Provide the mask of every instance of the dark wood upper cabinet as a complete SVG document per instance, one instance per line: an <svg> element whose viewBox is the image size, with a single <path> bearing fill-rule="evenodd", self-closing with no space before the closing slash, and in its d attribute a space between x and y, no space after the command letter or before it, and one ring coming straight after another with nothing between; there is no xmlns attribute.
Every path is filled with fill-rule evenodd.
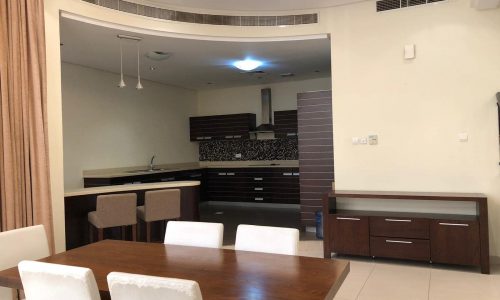
<svg viewBox="0 0 500 300"><path fill-rule="evenodd" d="M255 130L256 124L256 114L246 113L243 114L219 115L212 116L190 117L190 141L197 141L220 140L226 139L228 140L239 139L250 139L250 131Z"/></svg>
<svg viewBox="0 0 500 300"><path fill-rule="evenodd" d="M274 111L274 129L276 138L283 138L296 137L298 132L297 110L289 110L285 111Z"/></svg>

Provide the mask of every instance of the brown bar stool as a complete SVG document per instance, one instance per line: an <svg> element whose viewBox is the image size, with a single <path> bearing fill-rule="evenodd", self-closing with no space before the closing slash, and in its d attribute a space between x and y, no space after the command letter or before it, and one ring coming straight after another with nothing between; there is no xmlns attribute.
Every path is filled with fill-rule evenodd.
<svg viewBox="0 0 500 300"><path fill-rule="evenodd" d="M136 241L136 229L137 219L136 215L137 197L136 193L125 193L121 194L100 195L97 197L96 211L90 212L88 214L90 240L91 244L93 240L93 226L98 230L98 241L103 240L104 229L114 227L121 227L122 239L125 239L125 232L126 226L132 226L132 240Z"/></svg>
<svg viewBox="0 0 500 300"><path fill-rule="evenodd" d="M179 219L181 215L180 206L180 197L181 191L178 189L169 189L165 190L149 191L145 192L145 197L144 206L137 207L137 214L138 218L146 223L146 241L151 242L151 222L158 221L162 221L161 234L163 237L165 228L165 220Z"/></svg>

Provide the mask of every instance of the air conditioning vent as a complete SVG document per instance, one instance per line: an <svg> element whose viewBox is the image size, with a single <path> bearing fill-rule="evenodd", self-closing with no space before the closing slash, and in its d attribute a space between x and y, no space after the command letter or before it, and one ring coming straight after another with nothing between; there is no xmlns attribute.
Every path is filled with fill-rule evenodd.
<svg viewBox="0 0 500 300"><path fill-rule="evenodd" d="M401 8L414 6L426 4L437 2L446 1L444 0L381 0L376 2L376 6L377 12L380 12L390 10L399 9Z"/></svg>

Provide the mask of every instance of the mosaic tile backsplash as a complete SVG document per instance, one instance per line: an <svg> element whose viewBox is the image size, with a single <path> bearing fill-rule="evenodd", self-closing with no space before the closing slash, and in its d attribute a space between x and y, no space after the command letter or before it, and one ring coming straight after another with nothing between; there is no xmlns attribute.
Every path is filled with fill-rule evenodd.
<svg viewBox="0 0 500 300"><path fill-rule="evenodd" d="M246 161L257 160L255 161L266 160L298 160L298 139L290 139L251 140L231 141L219 141L199 142L199 161L236 161L241 160ZM241 158L236 158L235 154L241 154Z"/></svg>

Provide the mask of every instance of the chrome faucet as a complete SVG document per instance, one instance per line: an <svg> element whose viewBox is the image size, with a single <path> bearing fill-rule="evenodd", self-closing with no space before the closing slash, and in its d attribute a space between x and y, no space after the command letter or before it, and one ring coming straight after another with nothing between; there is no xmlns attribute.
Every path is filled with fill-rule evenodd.
<svg viewBox="0 0 500 300"><path fill-rule="evenodd" d="M149 170L152 171L154 170L154 162L155 156L154 154L151 158L150 162L150 166Z"/></svg>

